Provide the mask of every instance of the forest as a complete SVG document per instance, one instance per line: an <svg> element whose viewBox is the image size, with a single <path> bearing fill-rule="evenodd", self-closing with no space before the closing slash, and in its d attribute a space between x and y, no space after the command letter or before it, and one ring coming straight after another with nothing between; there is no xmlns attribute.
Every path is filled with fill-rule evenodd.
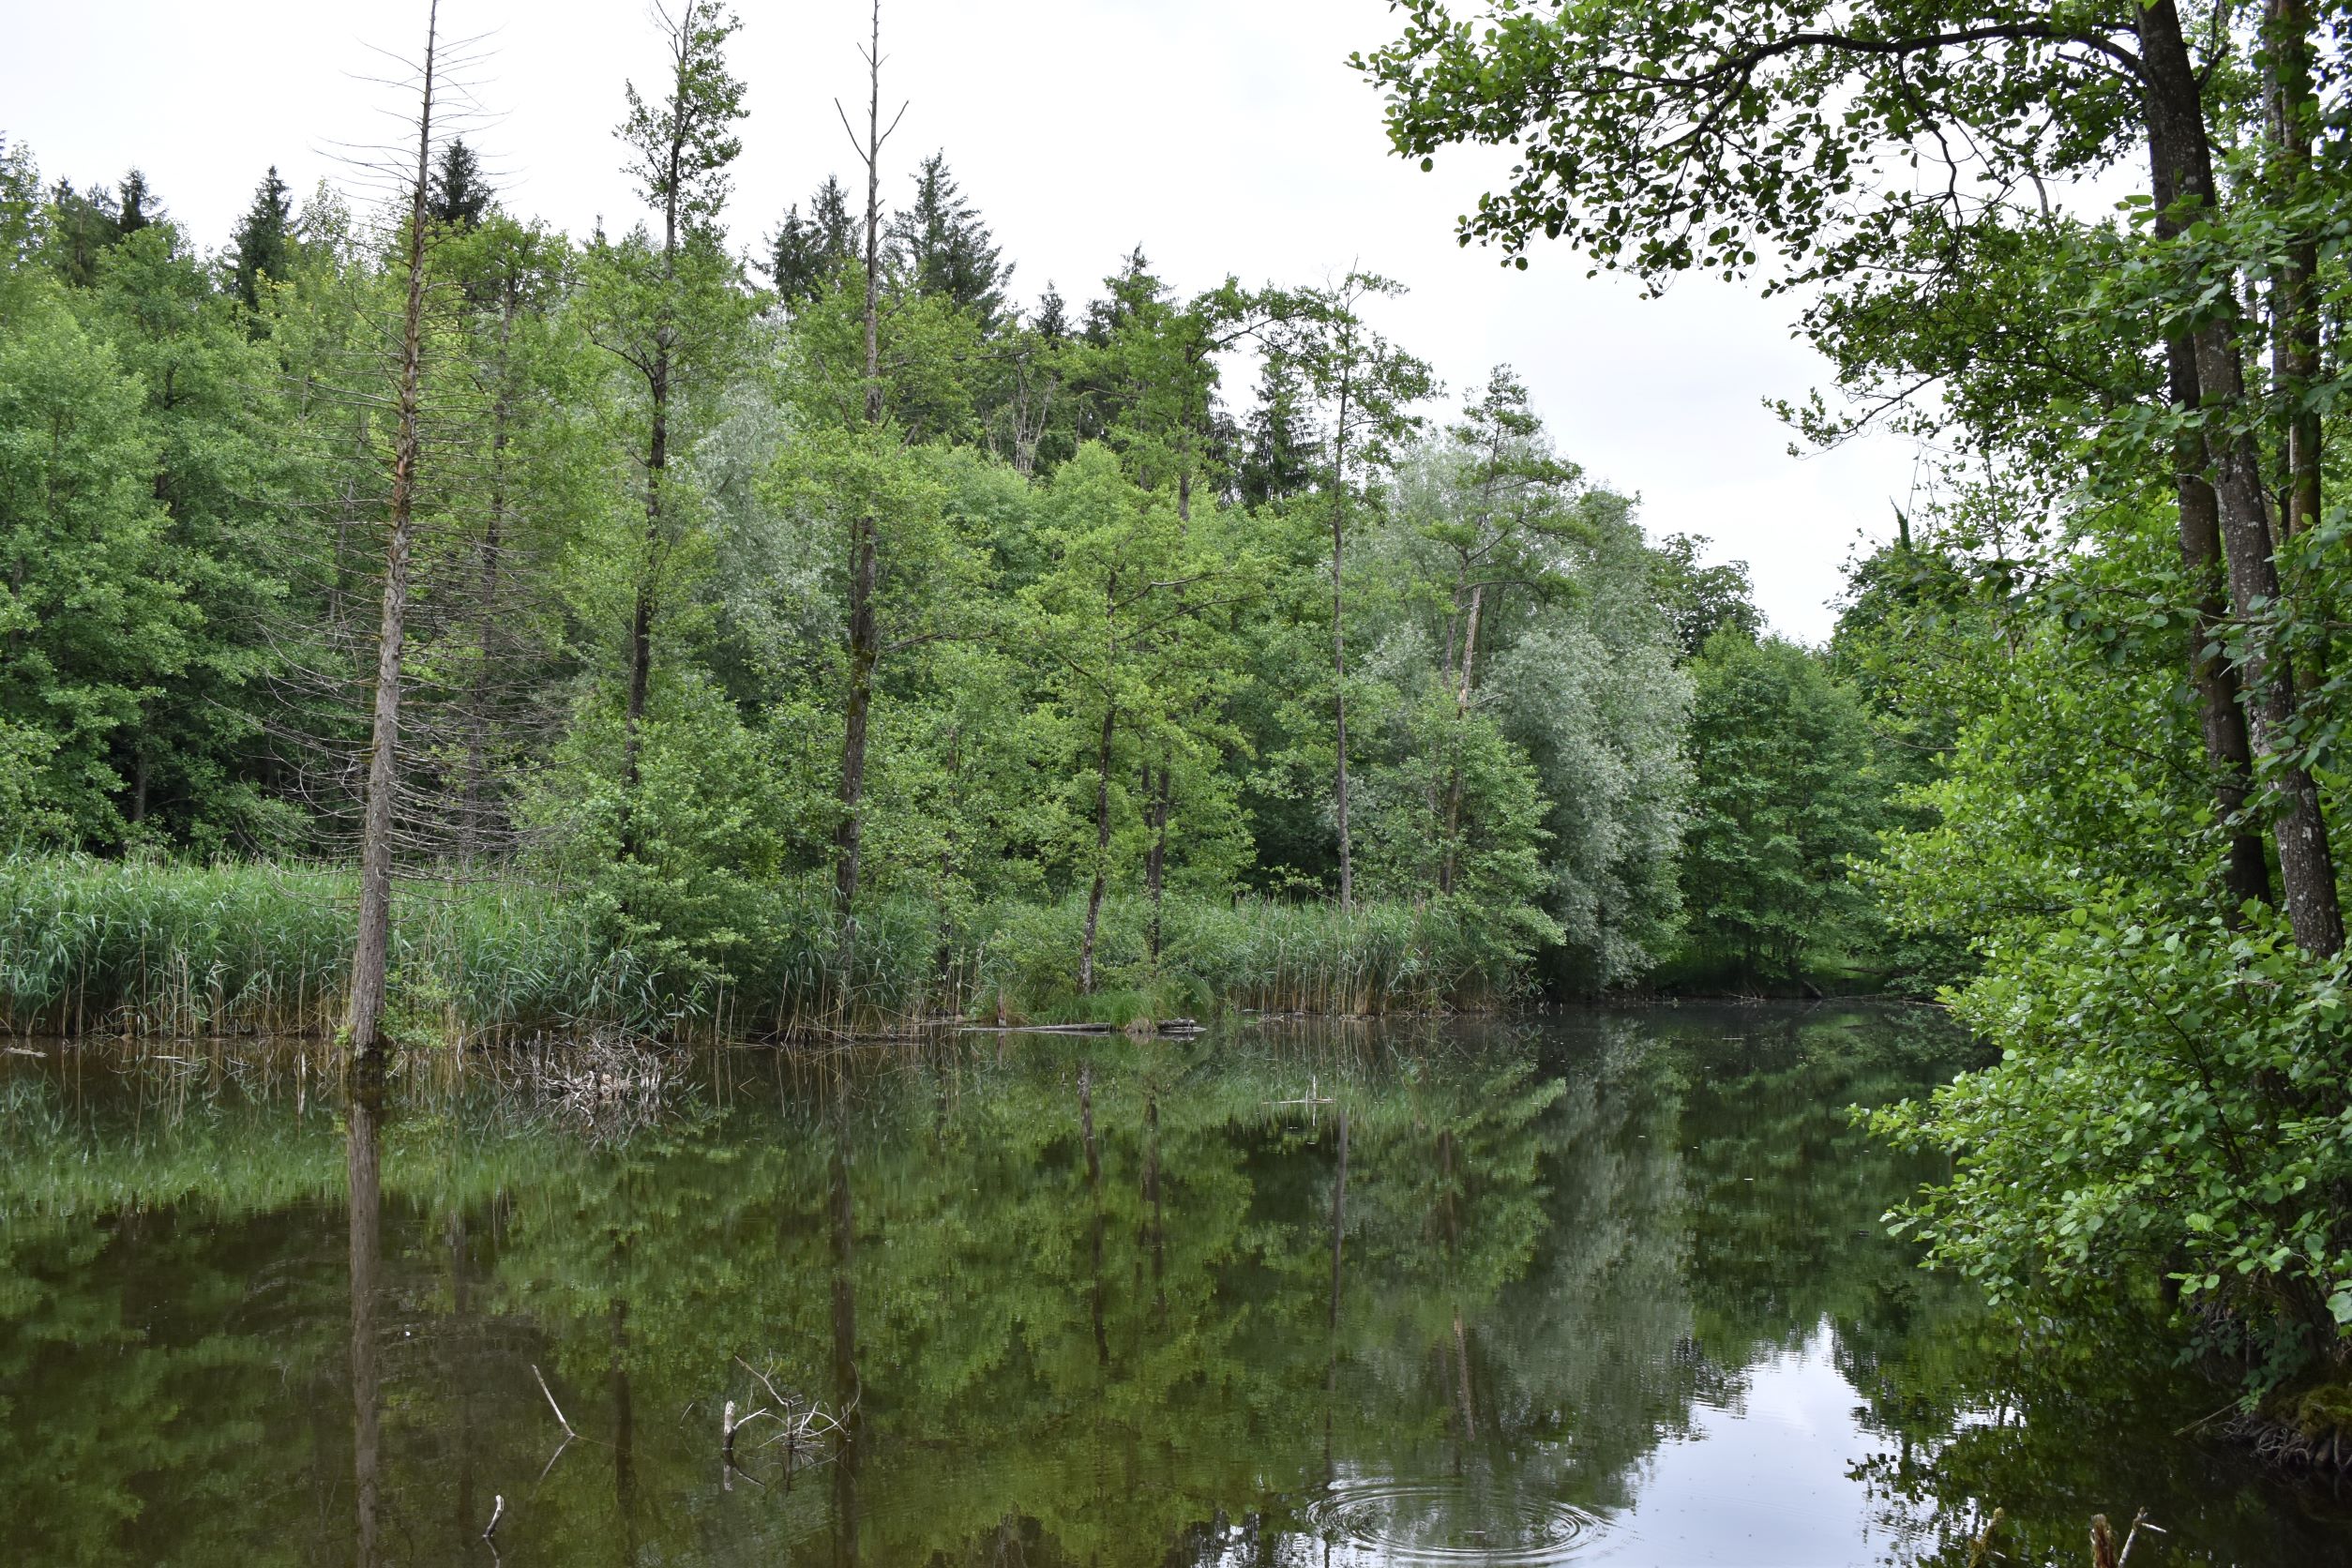
<svg viewBox="0 0 2352 1568"><path fill-rule="evenodd" d="M1241 1008L1344 1015L1485 1010L1606 993L1892 991L1940 998L1998 1056L1869 1125L1949 1169L1892 1221L2020 1317L2154 1298L2278 1420L2323 1434L2352 1428L2352 1034L2338 862L2352 692L2344 483L2351 11L2303 0L1997 5L1655 0L1394 6L1395 41L1351 60L1395 156L1423 164L1502 147L1511 162L1459 237L1565 289L1575 267L1740 279L1783 298L1830 381L1781 408L1800 444L1898 430L1937 470L1886 545L1859 549L1826 646L1777 637L1705 538L1645 534L1636 497L1590 478L1608 455L1562 450L1511 366L1455 388L1378 324L1400 284L1374 271L1184 290L1133 249L1083 301L1015 293L1016 259L939 152L899 158L876 28L851 114L857 161L781 216L729 209L746 87L728 64L734 18L698 0L665 13L615 117L614 219L581 237L513 212L435 103L430 41L376 201L264 176L233 235L188 234L138 172L53 172L14 138L0 163L0 1019L19 1033L340 1030L355 1050L611 1026L644 1039L880 1032L940 1018L1149 1020Z"/></svg>
<svg viewBox="0 0 2352 1568"><path fill-rule="evenodd" d="M370 214L325 186L299 203L272 169L227 242L207 249L137 173L78 188L8 151L1 415L11 596L0 696L11 920L4 1000L18 1027L345 1025L354 902L393 976L354 1035L524 1032L568 1020L759 1033L956 1015L1168 1017L1226 1003L1349 1014L1594 993L1677 974L1712 988L1885 983L1876 931L1846 876L1890 809L1867 715L1827 655L1766 635L1740 565L1704 565L1705 540L1644 535L1634 498L1586 478L1508 367L1455 390L1372 324L1395 284L1373 274L1180 294L1135 249L1085 302L1015 299L1015 267L940 153L911 160L886 202L881 156L743 242L724 207L744 88L726 63L732 22L690 7L615 116L641 213L581 239L508 211L467 143L418 117L407 205Z"/></svg>

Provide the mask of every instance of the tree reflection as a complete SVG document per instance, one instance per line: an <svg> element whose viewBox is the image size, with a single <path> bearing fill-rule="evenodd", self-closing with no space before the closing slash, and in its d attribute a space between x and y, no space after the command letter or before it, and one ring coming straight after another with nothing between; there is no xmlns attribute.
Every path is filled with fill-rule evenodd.
<svg viewBox="0 0 2352 1568"><path fill-rule="evenodd" d="M2174 1560L2327 1560L2263 1493L2189 1474L2211 1455L2154 1440L2185 1420L2148 1395L2122 1330L2086 1335L2103 1359L2038 1381L1959 1289L1918 1273L1877 1216L1916 1174L1856 1135L1843 1108L1910 1091L1952 1045L1866 1019L1756 1010L1383 1031L1258 1028L1194 1041L945 1040L921 1048L712 1058L656 1123L596 1143L475 1082L401 1086L397 1121L361 1095L339 1130L265 1084L183 1089L166 1119L135 1084L74 1102L57 1079L0 1079L0 1471L21 1480L0 1502L0 1544L15 1560L234 1562L449 1560L450 1522L474 1554L493 1492L508 1500L498 1545L509 1561L1138 1564L1293 1560L1330 1533L1337 1504L1379 1490L1384 1530L1505 1529L1529 1502L1603 1519L1636 1503L1659 1449L1744 1399L1756 1366L1795 1347L1826 1342L1875 1446L1849 1458L1894 1536L1937 1561L1998 1501L2026 1542L2073 1545L2091 1507L2118 1515L2163 1495L2213 1500L2165 1517ZM716 1434L745 1366L843 1417L821 1474L747 1440L731 1490ZM347 1339L353 1423L313 1425ZM581 1441L550 1469L557 1431L530 1368L542 1367ZM355 1486L286 1485L312 1469Z"/></svg>

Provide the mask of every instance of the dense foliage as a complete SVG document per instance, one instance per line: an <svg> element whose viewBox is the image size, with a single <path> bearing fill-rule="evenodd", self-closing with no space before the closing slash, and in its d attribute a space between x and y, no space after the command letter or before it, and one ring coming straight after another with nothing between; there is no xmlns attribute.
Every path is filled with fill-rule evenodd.
<svg viewBox="0 0 2352 1568"><path fill-rule="evenodd" d="M2344 822L2345 511L2330 484L2342 460L2347 92L2346 14L2338 6L1858 4L1498 4L1484 22L1414 0L1398 41L1358 65L1388 88L1395 150L1426 161L1455 143L1514 143L1511 176L1462 226L1524 265L1531 240L1564 237L1655 284L1695 266L1802 291L1807 330L1849 398L1789 410L1825 443L1876 421L1933 438L1952 459L1935 504L1857 565L1834 655L1882 735L1877 765L1904 791L1872 879L1916 960L1952 966L1957 1010L2005 1052L1999 1064L1877 1120L1889 1135L1953 1155L1952 1174L1905 1214L1947 1261L2017 1306L2164 1290L2207 1344L2240 1359L2250 1397L2284 1389L2272 1411L2341 1410L2296 1391L2335 1376L2352 1351L2352 1041L2334 836ZM1779 867L1720 854L1704 790L1688 866ZM1699 703L1753 702L1761 667ZM2080 198L2088 181L2134 192L2116 208Z"/></svg>
<svg viewBox="0 0 2352 1568"><path fill-rule="evenodd" d="M1013 294L1013 265L940 154L920 162L904 209L869 214L834 179L774 229L756 274L724 227L746 88L727 68L731 19L697 5L675 19L667 74L631 87L619 134L644 218L578 240L510 213L462 141L442 141L411 204L360 214L326 187L299 201L271 170L227 247L206 255L135 172L115 188L43 187L22 143L0 161L0 832L18 852L349 864L361 838L384 617L402 601L392 830L412 885L505 880L556 889L596 938L572 965L625 960L681 1014L773 1023L1130 993L1143 1011L1282 993L1344 1008L1492 1002L1536 979L1577 992L1637 983L1678 947L1698 870L1680 857L1697 776L1713 856L1778 855L1756 811L1808 817L1827 775L1843 796L1871 788L1843 752L1796 774L1691 743L1691 695L1763 630L1740 564L1703 565L1703 539L1645 540L1632 504L1560 454L1507 367L1447 409L1428 367L1377 329L1386 279L1179 293L1133 252L1084 306ZM1802 893L1774 892L1770 942L1733 942L1741 985L1782 983L1843 941L1819 916L1853 847L1845 810L1804 838ZM1236 988L1223 916L1241 911L1283 941L1285 905L1334 907L1307 923L1350 951L1309 985L1287 960ZM1816 656L1775 642L1781 702L1848 717ZM88 869L60 861L21 916L76 898ZM123 994L76 1016L177 1016L169 997ZM415 418L398 342L415 317ZM1241 410L1223 392L1230 374L1259 378Z"/></svg>

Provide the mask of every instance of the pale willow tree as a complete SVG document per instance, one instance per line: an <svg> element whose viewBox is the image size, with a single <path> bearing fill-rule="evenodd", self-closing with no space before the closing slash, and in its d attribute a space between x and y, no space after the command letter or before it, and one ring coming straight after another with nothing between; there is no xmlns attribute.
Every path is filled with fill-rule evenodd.
<svg viewBox="0 0 2352 1568"><path fill-rule="evenodd" d="M1672 628L1655 602L1656 554L1643 543L1627 497L1588 481L1579 467L1559 457L1517 379L1500 367L1456 423L1409 448L1398 467L1395 505L1371 545L1394 607L1375 659L1382 677L1417 700L1399 712L1421 716L1425 745L1463 745L1474 725L1489 725L1529 768L1541 802L1538 904L1558 926L1562 979L1591 988L1637 978L1656 961L1680 910L1674 870L1689 779L1682 746L1692 690L1676 659ZM1451 763L1430 770L1425 811L1434 855L1427 880L1438 896L1454 894L1472 822L1466 767Z"/></svg>

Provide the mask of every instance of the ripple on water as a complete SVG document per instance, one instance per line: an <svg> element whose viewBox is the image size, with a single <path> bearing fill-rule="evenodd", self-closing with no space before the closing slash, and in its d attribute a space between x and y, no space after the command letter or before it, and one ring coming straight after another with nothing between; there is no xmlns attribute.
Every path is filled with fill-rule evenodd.
<svg viewBox="0 0 2352 1568"><path fill-rule="evenodd" d="M1391 1480L1336 1483L1304 1510L1312 1530L1327 1542L1366 1549L1383 1562L1491 1565L1495 1568L1529 1568L1572 1561L1601 1537L1607 1526L1601 1516L1566 1505L1478 1482L1449 1479L1425 1481Z"/></svg>

